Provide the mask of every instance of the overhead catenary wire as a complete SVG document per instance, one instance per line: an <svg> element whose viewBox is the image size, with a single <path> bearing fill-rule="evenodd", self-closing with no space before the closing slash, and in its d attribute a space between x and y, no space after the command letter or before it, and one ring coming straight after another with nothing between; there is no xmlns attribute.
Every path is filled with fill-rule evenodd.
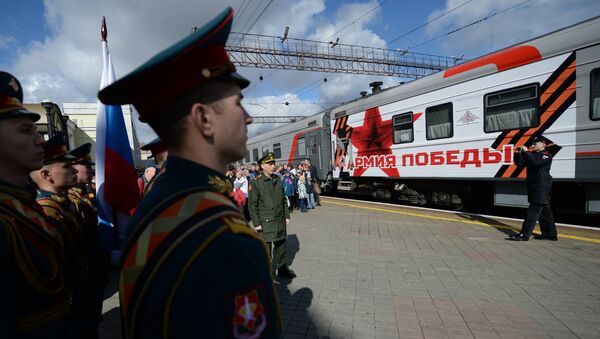
<svg viewBox="0 0 600 339"><path fill-rule="evenodd" d="M246 27L251 21L252 23L252 19L260 8L262 7L262 2L263 4L264 0L260 0L260 1L256 7L254 9L251 14L248 18L246 22L243 27ZM241 31L242 32L247 32L248 30L244 28L242 28Z"/></svg>
<svg viewBox="0 0 600 339"><path fill-rule="evenodd" d="M382 48L387 46L396 41L420 29L445 16L453 12L474 1L475 0L469 0L456 6L432 19L427 22L412 29L382 46ZM352 25L386 3L389 0L384 0L376 6L350 23L334 33L324 40L325 41L329 39ZM298 95L302 92L305 92L306 88L319 82L320 81L315 81L300 89L300 90L288 95ZM271 72L266 76L263 76L262 80L263 80L271 76L279 70L275 70ZM258 82L253 83L247 91L254 89L258 84ZM334 75L328 80L332 80L340 76L340 74Z"/></svg>
<svg viewBox="0 0 600 339"><path fill-rule="evenodd" d="M489 15L485 17L472 22L471 23L454 29L448 32L413 46L409 47L409 49L420 46L445 36L451 35L468 27L473 26L482 22L486 20L502 14L526 3L532 0L525 0L518 3L508 7L502 10ZM422 25L402 35L405 36L416 30L426 26L428 24L448 14L473 1L474 0L470 0L451 9ZM288 94L288 96L293 95L299 95L299 93L304 92L306 88L316 83L316 81L304 87L298 91ZM333 79L340 76L343 74L338 74L331 77ZM391 42L383 46L382 46L383 47L388 46ZM401 37L395 39L396 41Z"/></svg>
<svg viewBox="0 0 600 339"><path fill-rule="evenodd" d="M532 0L525 0L502 10L494 13L485 17L472 22L466 25L459 27L440 35L419 43L408 48L410 49L421 46L436 40L443 37L451 35L464 29L475 25L501 14L520 6Z"/></svg>
<svg viewBox="0 0 600 339"><path fill-rule="evenodd" d="M381 48L385 47L414 32L422 28L454 11L459 9L464 6L470 3L475 0L469 0L449 10L430 20L421 25L416 27L401 35L393 39L389 42L382 46L381 47Z"/></svg>
<svg viewBox="0 0 600 339"><path fill-rule="evenodd" d="M253 27L255 26L258 21L264 14L273 2L275 0L270 0L268 4L267 4L256 18L254 21L246 31L246 32L250 32Z"/></svg>
<svg viewBox="0 0 600 339"><path fill-rule="evenodd" d="M244 0L238 10L240 13L236 15L233 23L232 26L235 27L237 23L240 19L242 17L251 1L252 0ZM243 6L246 5L245 7Z"/></svg>
<svg viewBox="0 0 600 339"><path fill-rule="evenodd" d="M322 42L326 42L330 39L346 29L362 19L389 1L390 0L384 0L380 2L379 1L378 5L372 8L348 24L321 41ZM246 92L249 92L255 88L259 83L260 82L254 82L250 87L246 89ZM277 72L278 72L278 70L274 70L265 76L263 76L261 80L264 80L268 78Z"/></svg>

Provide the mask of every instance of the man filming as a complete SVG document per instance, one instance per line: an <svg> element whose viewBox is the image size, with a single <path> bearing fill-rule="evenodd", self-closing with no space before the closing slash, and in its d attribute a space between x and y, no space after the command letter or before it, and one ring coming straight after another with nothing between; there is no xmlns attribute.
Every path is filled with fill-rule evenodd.
<svg viewBox="0 0 600 339"><path fill-rule="evenodd" d="M527 170L526 184L528 191L528 198L529 206L527 210L527 214L519 234L509 236L506 240L521 241L528 241L531 235L537 221L539 220L541 232L539 236L534 236L535 239L544 239L554 241L558 241L556 227L550 205L550 196L552 184L552 177L550 174L552 159L552 155L546 150L547 140L546 138L540 136L533 138L533 143L530 150L524 146L517 148L515 152L514 162L518 166L525 166Z"/></svg>

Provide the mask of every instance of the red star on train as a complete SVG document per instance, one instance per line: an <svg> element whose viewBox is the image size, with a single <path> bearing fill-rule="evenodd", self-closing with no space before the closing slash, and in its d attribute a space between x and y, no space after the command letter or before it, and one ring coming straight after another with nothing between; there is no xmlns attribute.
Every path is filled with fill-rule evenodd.
<svg viewBox="0 0 600 339"><path fill-rule="evenodd" d="M354 127L352 137L352 145L358 149L358 156L386 155L393 154L391 148L393 141L392 119L388 120L382 120L379 108L376 107L366 110L362 126ZM399 172L397 168L381 168L389 177L399 176ZM360 176L371 166L355 166L353 176Z"/></svg>

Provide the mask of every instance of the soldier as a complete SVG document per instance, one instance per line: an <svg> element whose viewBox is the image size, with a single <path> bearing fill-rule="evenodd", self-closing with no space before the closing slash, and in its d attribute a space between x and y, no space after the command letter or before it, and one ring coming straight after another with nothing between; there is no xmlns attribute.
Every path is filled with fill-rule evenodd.
<svg viewBox="0 0 600 339"><path fill-rule="evenodd" d="M62 247L63 239L55 226L44 215L35 200L36 192L28 183L29 172L42 167L44 155L43 146L44 140L36 131L34 122L40 119L39 114L27 111L22 105L23 93L19 81L7 72L0 72L0 338L78 338L71 305L72 289L68 263L66 254Z"/></svg>
<svg viewBox="0 0 600 339"><path fill-rule="evenodd" d="M279 338L281 331L280 315L266 245L259 235L249 227L237 207L229 198L232 183L223 175L227 164L243 158L246 152L247 125L253 121L241 105L241 90L249 85L249 81L237 74L224 48L232 24L233 10L229 8L207 24L99 93L100 100L107 104L133 103L140 115L140 120L149 123L167 147L169 152L165 172L156 179L152 189L145 195L130 222L128 238L123 250L120 271L120 294L124 328L127 338L229 338Z"/></svg>
<svg viewBox="0 0 600 339"><path fill-rule="evenodd" d="M107 278L109 262L108 255L101 250L100 243L100 231L98 223L98 215L95 203L95 193L91 187L91 180L93 176L93 171L91 167L94 164L90 157L91 147L91 143L87 143L69 152L75 158L72 163L76 172L77 183L68 190L68 198L70 201L70 212L76 217L78 224L82 226L85 237L85 247L89 261L92 284L92 289L95 291L93 295L93 301L95 304L95 313L98 324L102 317L102 305L104 298L104 290L108 282Z"/></svg>
<svg viewBox="0 0 600 339"><path fill-rule="evenodd" d="M552 177L549 172L550 172L552 161L552 156L546 149L547 139L540 136L534 138L531 151L527 147L522 146L516 150L514 161L517 166L526 166L527 172L526 182L528 190L528 199L529 205L526 216L519 234L510 236L506 239L516 241L528 241L537 222L539 220L541 232L541 236L533 236L537 239L545 239L553 241L558 241L556 227L550 204L550 196L552 185Z"/></svg>
<svg viewBox="0 0 600 339"><path fill-rule="evenodd" d="M89 203L95 210L95 191L92 186L92 181L94 174L92 167L94 164L90 156L91 148L91 143L87 143L69 152L77 159L72 162L73 166L77 172L77 184L69 192L74 192L80 195L84 202Z"/></svg>
<svg viewBox="0 0 600 339"><path fill-rule="evenodd" d="M143 191L142 195L145 195L152 187L154 182L158 176L163 173L165 169L164 165L168 155L168 150L165 144L161 140L159 136L149 143L140 148L143 150L147 150L151 151L151 153L155 160L157 170L150 180L149 179L146 183L142 177L143 186Z"/></svg>
<svg viewBox="0 0 600 339"><path fill-rule="evenodd" d="M72 212L72 203L68 195L68 191L76 182L76 171L71 164L76 158L69 153L65 145L65 136L62 132L49 139L43 146L44 150L44 164L42 168L31 172L30 176L38 187L37 203L42 207L44 214L56 224L63 239L63 245L71 262L71 266L74 282L73 306L75 311L81 338L96 338L98 317L95 313L95 297L93 282L91 274L91 260L85 226L77 215Z"/></svg>
<svg viewBox="0 0 600 339"><path fill-rule="evenodd" d="M274 175L275 165L275 158L274 153L269 152L257 161L263 173L251 182L251 187L249 191L249 202L248 204L251 218L255 229L262 232L264 239L267 243L277 270L277 275L283 278L292 279L296 277L295 273L291 270L285 262L286 248L286 240L287 236L286 229L290 220L290 216L285 197L283 185L281 180L278 176Z"/></svg>

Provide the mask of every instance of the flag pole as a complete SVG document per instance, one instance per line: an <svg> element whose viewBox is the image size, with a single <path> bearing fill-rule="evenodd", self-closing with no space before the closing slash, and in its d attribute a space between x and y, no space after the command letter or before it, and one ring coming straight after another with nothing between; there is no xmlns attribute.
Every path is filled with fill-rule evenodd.
<svg viewBox="0 0 600 339"><path fill-rule="evenodd" d="M113 235L113 239L115 246L117 250L120 250L120 246L119 233L120 232L118 213L115 208L112 208L112 221L114 229ZM101 33L101 40L102 42L107 43L107 34L108 36L105 16L102 16Z"/></svg>

